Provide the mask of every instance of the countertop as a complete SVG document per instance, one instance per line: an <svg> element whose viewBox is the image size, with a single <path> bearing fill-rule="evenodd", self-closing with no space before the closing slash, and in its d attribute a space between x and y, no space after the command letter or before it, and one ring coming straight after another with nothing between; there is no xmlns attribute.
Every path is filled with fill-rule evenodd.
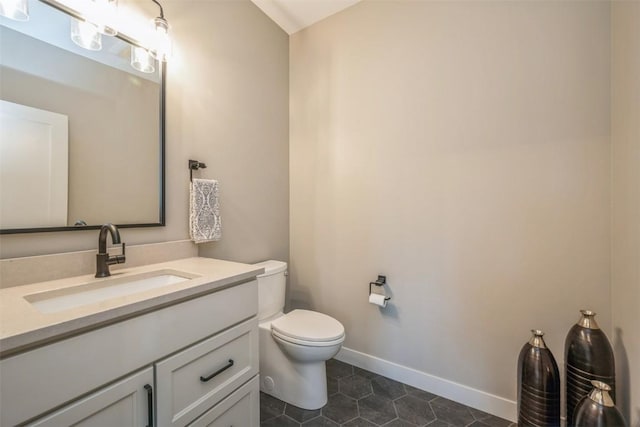
<svg viewBox="0 0 640 427"><path fill-rule="evenodd" d="M87 275L0 289L0 356L8 356L64 337L83 332L130 317L224 288L233 283L249 280L264 272L264 268L245 264L199 257L195 257L119 270L107 278L96 278L91 275ZM66 289L151 272L160 270L173 270L192 279L159 288L107 299L54 313L42 313L24 297L33 299L36 294L54 291L64 294Z"/></svg>

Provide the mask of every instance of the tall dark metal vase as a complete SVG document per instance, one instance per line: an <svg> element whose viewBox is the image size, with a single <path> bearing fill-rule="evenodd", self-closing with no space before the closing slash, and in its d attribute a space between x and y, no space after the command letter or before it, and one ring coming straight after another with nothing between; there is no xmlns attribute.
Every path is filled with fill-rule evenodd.
<svg viewBox="0 0 640 427"><path fill-rule="evenodd" d="M607 384L611 387L611 397L615 402L615 362L612 347L604 332L600 329L594 318L597 313L587 310L581 310L581 317L577 324L570 329L565 341L565 368L566 390L566 418L568 427L576 427L575 417L575 410L580 401L592 391L593 387L591 382L595 380Z"/></svg>
<svg viewBox="0 0 640 427"><path fill-rule="evenodd" d="M560 376L557 364L551 352L547 347L543 339L543 332L538 330L532 330L533 335L529 342L525 344L520 352L518 360L518 426L529 426L560 427Z"/></svg>
<svg viewBox="0 0 640 427"><path fill-rule="evenodd" d="M588 396L584 397L576 408L574 415L575 424L581 427L626 427L626 423L622 415L615 406L613 400L609 394L611 387L603 382L597 381L592 381L593 389Z"/></svg>

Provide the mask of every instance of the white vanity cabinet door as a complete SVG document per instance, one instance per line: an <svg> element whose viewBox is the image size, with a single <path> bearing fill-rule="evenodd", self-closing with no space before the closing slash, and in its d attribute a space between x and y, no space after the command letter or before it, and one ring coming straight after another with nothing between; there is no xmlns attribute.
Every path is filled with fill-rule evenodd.
<svg viewBox="0 0 640 427"><path fill-rule="evenodd" d="M157 427L175 427L187 425L257 374L259 365L258 356L258 336L257 319L253 318L218 334L156 364L157 404Z"/></svg>
<svg viewBox="0 0 640 427"><path fill-rule="evenodd" d="M256 376L249 381L206 413L201 417L188 426L190 427L259 427L259 377Z"/></svg>
<svg viewBox="0 0 640 427"><path fill-rule="evenodd" d="M28 425L40 427L78 426L87 427L137 427L149 425L149 396L145 385L153 386L153 368L150 367L102 389Z"/></svg>

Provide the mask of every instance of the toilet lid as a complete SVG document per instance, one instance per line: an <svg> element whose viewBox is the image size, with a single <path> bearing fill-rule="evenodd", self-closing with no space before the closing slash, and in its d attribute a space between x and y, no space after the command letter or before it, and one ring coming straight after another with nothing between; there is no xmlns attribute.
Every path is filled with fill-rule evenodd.
<svg viewBox="0 0 640 427"><path fill-rule="evenodd" d="M331 341L336 340L344 336L344 327L340 322L329 316L313 311L297 309L277 319L271 323L271 328L281 335L304 341L317 342Z"/></svg>

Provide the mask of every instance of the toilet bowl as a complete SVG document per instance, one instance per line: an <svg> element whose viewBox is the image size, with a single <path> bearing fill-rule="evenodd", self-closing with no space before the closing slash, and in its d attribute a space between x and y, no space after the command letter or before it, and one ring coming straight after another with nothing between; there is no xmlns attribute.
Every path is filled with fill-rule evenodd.
<svg viewBox="0 0 640 427"><path fill-rule="evenodd" d="M311 410L323 407L327 402L327 391L325 362L338 353L345 338L344 326L338 321L328 315L308 310L294 310L287 314L283 314L286 264L275 260L256 264L265 268L265 274L258 276L259 304L260 387L262 391L297 407Z"/></svg>

